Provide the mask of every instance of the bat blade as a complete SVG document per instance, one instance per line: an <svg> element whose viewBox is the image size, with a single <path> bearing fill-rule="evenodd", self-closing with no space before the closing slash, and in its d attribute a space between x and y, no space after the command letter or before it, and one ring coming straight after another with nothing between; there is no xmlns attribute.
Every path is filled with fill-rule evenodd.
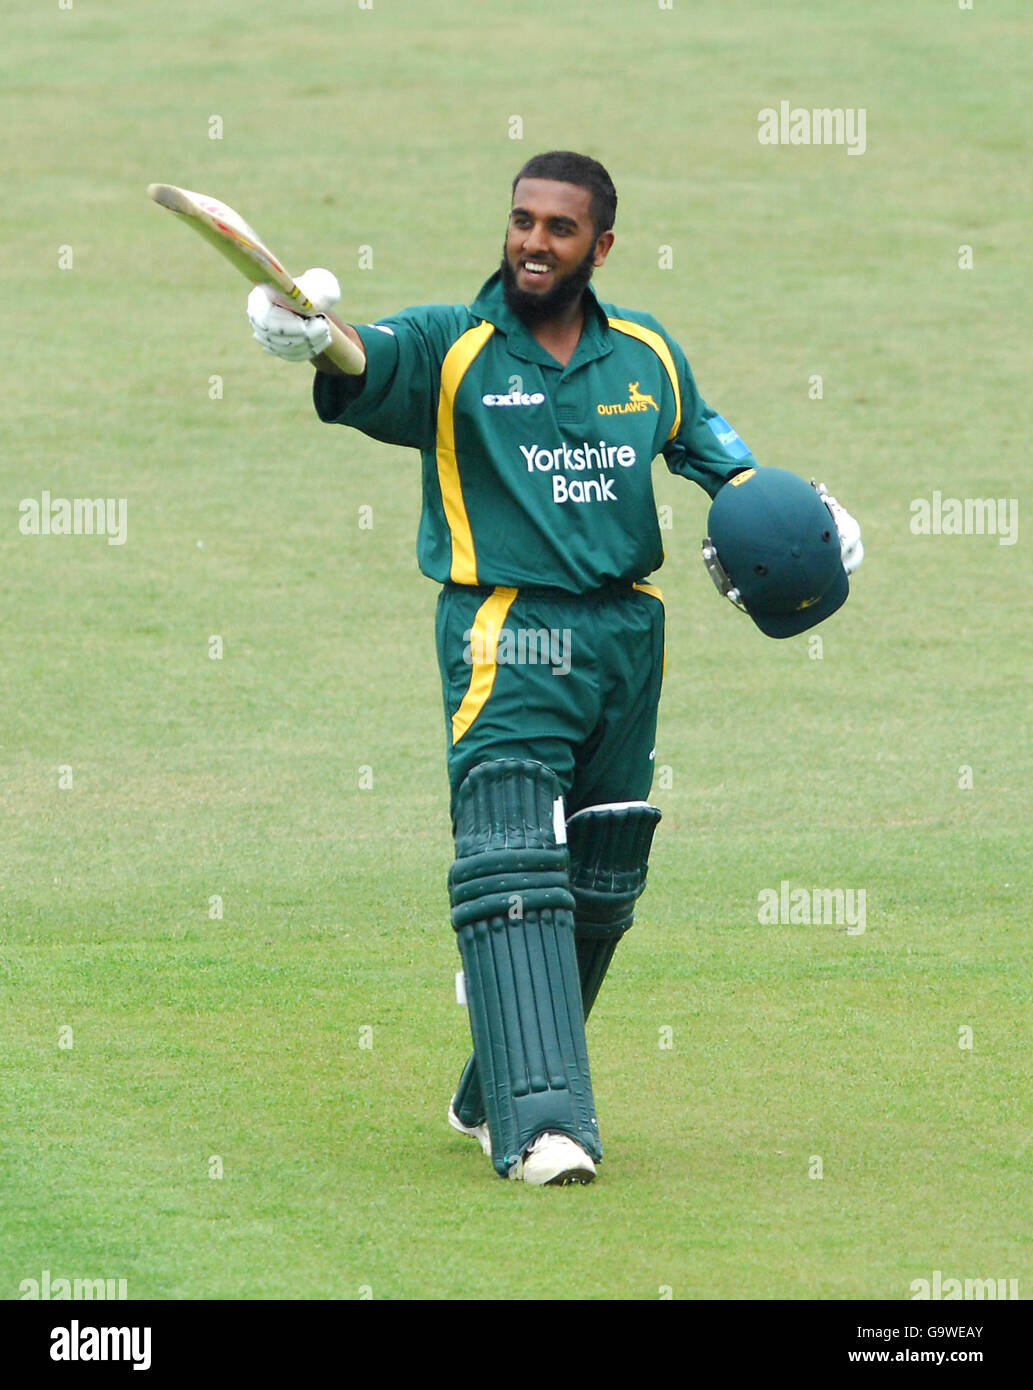
<svg viewBox="0 0 1033 1390"><path fill-rule="evenodd" d="M270 285L286 308L305 317L312 317L324 312L309 300L279 260L247 222L233 209L212 196L161 183L153 183L148 186L148 196L157 204L176 214L203 237L251 283ZM326 355L349 374L361 374L365 368L365 355L343 332L333 318L326 315L333 341Z"/></svg>
<svg viewBox="0 0 1033 1390"><path fill-rule="evenodd" d="M210 196L170 185L155 183L148 187L148 194L156 203L189 221L194 230L204 237L252 283L268 283L290 296L293 290L308 305L284 266L244 219L229 206Z"/></svg>

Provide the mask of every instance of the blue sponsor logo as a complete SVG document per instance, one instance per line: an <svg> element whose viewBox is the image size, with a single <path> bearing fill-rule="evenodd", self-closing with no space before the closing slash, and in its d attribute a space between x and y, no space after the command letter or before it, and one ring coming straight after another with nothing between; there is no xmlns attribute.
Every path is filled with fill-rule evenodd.
<svg viewBox="0 0 1033 1390"><path fill-rule="evenodd" d="M725 451L730 457L736 460L750 457L750 450L734 429L721 415L715 415L706 422Z"/></svg>

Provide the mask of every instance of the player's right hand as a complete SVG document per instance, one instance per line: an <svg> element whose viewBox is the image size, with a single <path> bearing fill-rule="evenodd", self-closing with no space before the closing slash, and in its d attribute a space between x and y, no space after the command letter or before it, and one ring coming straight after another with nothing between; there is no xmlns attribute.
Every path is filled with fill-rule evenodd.
<svg viewBox="0 0 1033 1390"><path fill-rule="evenodd" d="M253 336L267 352L289 361L309 361L326 350L332 342L328 321L322 316L306 318L284 308L268 285L257 285L248 297L247 312ZM340 289L335 277L329 271L309 270L295 282L318 308L329 308L340 298Z"/></svg>

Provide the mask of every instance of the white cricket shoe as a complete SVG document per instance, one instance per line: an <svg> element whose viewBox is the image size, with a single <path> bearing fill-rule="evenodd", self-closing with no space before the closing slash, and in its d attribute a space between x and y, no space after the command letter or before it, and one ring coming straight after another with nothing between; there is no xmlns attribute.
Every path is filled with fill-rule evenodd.
<svg viewBox="0 0 1033 1390"><path fill-rule="evenodd" d="M510 1172L508 1177L519 1179L532 1185L565 1185L573 1183L588 1184L596 1177L596 1167L591 1157L579 1144L567 1135L559 1132L545 1131L537 1136L525 1151L522 1157Z"/></svg>
<svg viewBox="0 0 1033 1390"><path fill-rule="evenodd" d="M452 1103L450 1102L448 1112L448 1122L457 1131L469 1137L477 1139L481 1146L483 1153L490 1158L492 1153L490 1135L487 1123L483 1122L475 1126L467 1126L459 1119L454 1110Z"/></svg>

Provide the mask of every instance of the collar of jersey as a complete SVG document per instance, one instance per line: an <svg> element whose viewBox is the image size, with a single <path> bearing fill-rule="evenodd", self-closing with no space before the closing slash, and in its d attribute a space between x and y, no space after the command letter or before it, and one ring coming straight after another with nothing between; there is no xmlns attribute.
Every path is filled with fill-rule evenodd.
<svg viewBox="0 0 1033 1390"><path fill-rule="evenodd" d="M543 366L560 367L555 358L537 342L530 331L506 303L501 281L501 271L496 271L483 285L471 307L472 314L492 323L498 331L506 335L508 349L512 355ZM606 315L590 286L584 292L585 319L582 334L575 353L566 370L603 356L612 351Z"/></svg>

